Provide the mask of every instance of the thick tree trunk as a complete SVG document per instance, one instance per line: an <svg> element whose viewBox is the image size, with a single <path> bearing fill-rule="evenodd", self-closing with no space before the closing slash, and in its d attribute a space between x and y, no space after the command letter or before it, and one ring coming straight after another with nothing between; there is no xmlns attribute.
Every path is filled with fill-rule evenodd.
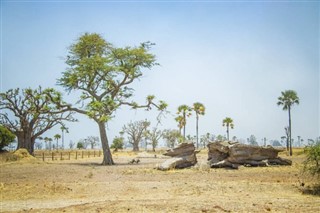
<svg viewBox="0 0 320 213"><path fill-rule="evenodd" d="M105 123L103 122L98 122L99 129L101 142L103 151L103 160L102 165L114 165L114 161L113 161L111 152L109 146L106 131Z"/></svg>
<svg viewBox="0 0 320 213"><path fill-rule="evenodd" d="M133 144L133 150L134 152L138 152L139 150L139 140L137 143L136 140Z"/></svg>
<svg viewBox="0 0 320 213"><path fill-rule="evenodd" d="M242 144L235 142L223 141L225 142L217 142L209 143L208 146L209 151L208 154L208 159L210 167L214 168L229 167L236 169L241 165L248 166L257 166L280 165L292 165L292 161L278 157L278 153L282 151L274 148L270 146L266 147L262 147Z"/></svg>
<svg viewBox="0 0 320 213"><path fill-rule="evenodd" d="M199 151L195 151L195 147L193 143L182 143L177 147L173 149L167 150L167 152L163 155L172 157L164 162L157 166L157 169L165 171L171 169L175 168L180 169L189 167L194 166L197 162L196 153Z"/></svg>
<svg viewBox="0 0 320 213"><path fill-rule="evenodd" d="M31 131L28 129L24 129L21 131L16 132L16 134L18 141L17 149L21 149L22 148L27 149L28 152L32 155L33 155L34 149L34 141L32 141L32 136L31 138L32 131Z"/></svg>

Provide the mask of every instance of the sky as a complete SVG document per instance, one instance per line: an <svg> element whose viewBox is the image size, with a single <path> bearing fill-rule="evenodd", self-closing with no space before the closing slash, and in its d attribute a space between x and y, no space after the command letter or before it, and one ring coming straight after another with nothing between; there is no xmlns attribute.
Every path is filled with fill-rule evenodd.
<svg viewBox="0 0 320 213"><path fill-rule="evenodd" d="M174 119L179 105L186 104L191 106L195 102L202 102L206 108L206 114L199 119L199 134L226 135L226 130L221 121L226 117L231 117L234 122L234 129L230 131L230 136L245 139L254 134L260 143L265 136L267 140L278 139L285 134L284 127L288 125L288 113L275 103L283 90L295 90L300 98L300 104L292 108L292 137L301 136L304 140L320 136L319 67L319 17L320 3L316 1L54 1L9 1L3 0L1 4L1 64L0 81L1 93L13 88L53 87L64 93L64 100L75 103L76 93L69 94L56 84L57 80L67 68L64 59L68 53L68 47L80 36L86 32L100 34L108 41L118 47L137 46L144 41L150 41L156 44L151 50L160 65L144 71L144 77L132 85L135 90L134 100L143 103L146 96L152 94L168 103L170 112L161 122L160 129L177 129L177 124ZM110 142L118 134L126 123L149 119L152 127L156 125L157 112L147 112L121 108L108 124L107 134ZM83 116L77 115L79 122L67 124L70 133L64 137L67 144L71 140L75 142L90 135L99 136L98 127L94 122ZM195 115L187 119L186 134L195 135ZM56 128L43 135L50 137L61 132Z"/></svg>

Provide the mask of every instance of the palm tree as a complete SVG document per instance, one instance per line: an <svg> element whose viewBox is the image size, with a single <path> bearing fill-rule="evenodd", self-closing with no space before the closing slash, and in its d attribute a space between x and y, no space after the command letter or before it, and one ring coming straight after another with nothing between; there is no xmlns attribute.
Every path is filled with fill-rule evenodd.
<svg viewBox="0 0 320 213"><path fill-rule="evenodd" d="M176 113L181 115L176 118L176 121L178 117L182 117L179 119L181 120L181 124L183 127L183 137L185 141L185 133L186 121L186 117L187 117L191 116L191 112L192 110L189 106L185 105L182 105L178 107L178 112Z"/></svg>
<svg viewBox="0 0 320 213"><path fill-rule="evenodd" d="M205 108L203 104L198 102L197 102L193 104L193 110L195 111L196 117L196 144L197 148L199 147L199 143L198 128L199 115L204 115L205 113Z"/></svg>
<svg viewBox="0 0 320 213"><path fill-rule="evenodd" d="M68 132L68 128L63 125L63 126L60 127L60 128L62 132L61 136L62 134L62 148L64 148L64 131L66 131L66 133L70 133Z"/></svg>
<svg viewBox="0 0 320 213"><path fill-rule="evenodd" d="M54 134L54 138L56 141L56 148L58 151L58 141L61 137L61 135L60 134L56 134L55 136Z"/></svg>
<svg viewBox="0 0 320 213"><path fill-rule="evenodd" d="M230 117L226 117L223 121L223 126L226 126L227 128L227 139L229 142L229 126L232 130L234 127L233 121Z"/></svg>
<svg viewBox="0 0 320 213"><path fill-rule="evenodd" d="M183 116L178 116L174 119L178 122L178 126L180 135L181 135L181 131L184 126L186 125L186 121Z"/></svg>
<svg viewBox="0 0 320 213"><path fill-rule="evenodd" d="M299 98L297 95L296 91L292 90L287 90L283 92L281 92L281 97L278 97L278 101L277 104L278 106L283 105L283 110L288 111L289 121L289 140L290 156L292 156L292 135L291 128L292 130L291 121L291 109L294 104L299 104Z"/></svg>
<svg viewBox="0 0 320 213"><path fill-rule="evenodd" d="M52 139L48 137L45 137L44 140L46 142L47 146L49 149L50 151L51 149L51 145Z"/></svg>

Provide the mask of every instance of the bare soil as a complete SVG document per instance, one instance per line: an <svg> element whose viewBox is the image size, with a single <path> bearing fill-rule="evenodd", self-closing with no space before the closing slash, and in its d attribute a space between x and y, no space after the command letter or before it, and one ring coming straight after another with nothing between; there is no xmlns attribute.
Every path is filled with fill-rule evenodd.
<svg viewBox="0 0 320 213"><path fill-rule="evenodd" d="M221 169L211 169L206 166L206 151L197 154L199 163L196 167L182 170L159 171L154 169L157 164L163 162L164 158L152 158L152 155L140 155L140 164L127 163L138 155L131 153L121 152L114 155L114 159L117 165L113 166L100 166L102 158L89 158L77 160L54 161L50 162L32 161L1 162L0 183L1 201L0 208L1 212L270 212L320 212L320 197L302 194L300 184L305 180L301 180L300 166L303 159L302 155L291 157L281 156L293 160L293 166L253 167L241 167L237 170Z"/></svg>

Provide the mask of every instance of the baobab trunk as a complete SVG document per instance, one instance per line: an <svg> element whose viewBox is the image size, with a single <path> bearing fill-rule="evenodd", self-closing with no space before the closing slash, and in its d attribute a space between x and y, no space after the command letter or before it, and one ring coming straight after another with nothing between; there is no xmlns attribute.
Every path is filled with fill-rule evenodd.
<svg viewBox="0 0 320 213"><path fill-rule="evenodd" d="M139 142L134 142L133 145L133 151L138 152L139 150Z"/></svg>
<svg viewBox="0 0 320 213"><path fill-rule="evenodd" d="M28 130L30 129L26 129L16 132L16 134L18 141L17 149L21 149L22 148L26 149L29 153L33 155L34 149L34 140L33 142L31 134L32 132Z"/></svg>
<svg viewBox="0 0 320 213"><path fill-rule="evenodd" d="M103 160L102 165L114 165L114 161L113 161L111 152L109 146L106 131L105 123L103 122L99 122L98 124L99 128L101 141L103 152Z"/></svg>

